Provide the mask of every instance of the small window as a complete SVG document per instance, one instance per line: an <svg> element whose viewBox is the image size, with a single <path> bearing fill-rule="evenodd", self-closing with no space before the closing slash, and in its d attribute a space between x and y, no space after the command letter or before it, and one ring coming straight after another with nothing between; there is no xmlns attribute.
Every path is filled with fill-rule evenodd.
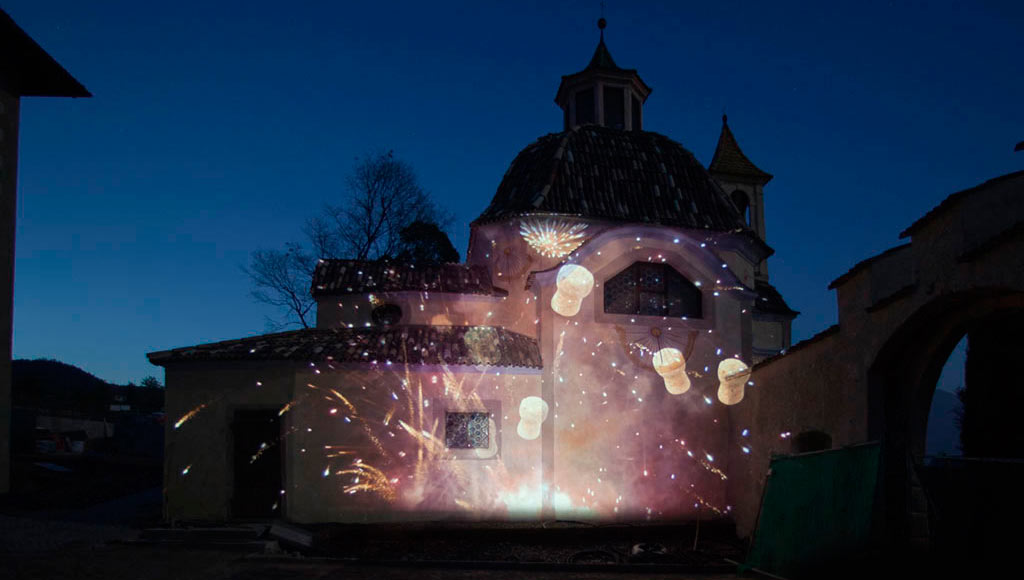
<svg viewBox="0 0 1024 580"><path fill-rule="evenodd" d="M638 131L642 130L642 121L641 104L638 98L634 95L631 99L632 103L632 109L631 130Z"/></svg>
<svg viewBox="0 0 1024 580"><path fill-rule="evenodd" d="M702 297L699 289L682 275L668 265L637 262L610 279L605 284L604 297L604 311L610 314L622 314L702 318Z"/></svg>
<svg viewBox="0 0 1024 580"><path fill-rule="evenodd" d="M617 129L624 129L625 123L625 96L624 89L620 87L605 87L603 92L604 104L603 102L604 120L604 126Z"/></svg>
<svg viewBox="0 0 1024 580"><path fill-rule="evenodd" d="M485 412L446 412L446 418L445 437L446 447L453 449L488 449L490 444L489 421L489 414Z"/></svg>
<svg viewBox="0 0 1024 580"><path fill-rule="evenodd" d="M594 89L579 90L575 95L575 113L576 125L581 125L595 122L595 114Z"/></svg>
<svg viewBox="0 0 1024 580"><path fill-rule="evenodd" d="M731 195L732 200L747 224L750 225L749 202L747 194L740 190L735 190Z"/></svg>
<svg viewBox="0 0 1024 580"><path fill-rule="evenodd" d="M396 324L400 321L402 314L402 308L395 304L384 304L373 309L371 315L373 322L378 325L384 326L388 326Z"/></svg>

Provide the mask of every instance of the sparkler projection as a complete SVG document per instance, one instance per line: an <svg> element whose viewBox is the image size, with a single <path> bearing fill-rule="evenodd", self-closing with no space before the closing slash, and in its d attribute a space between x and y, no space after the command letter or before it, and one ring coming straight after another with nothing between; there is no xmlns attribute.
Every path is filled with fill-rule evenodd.
<svg viewBox="0 0 1024 580"><path fill-rule="evenodd" d="M568 255L581 246L585 239L585 232L588 226L587 224L558 219L546 218L534 218L520 221L520 234L530 247L544 257L553 258L562 258Z"/></svg>
<svg viewBox="0 0 1024 580"><path fill-rule="evenodd" d="M492 309L505 320L550 334L551 340L541 371L503 366L503 345L494 327L478 326L462 332L460 351L470 353L479 366L452 366L446 363L445 348L438 348L439 362L432 365L366 359L365 363L342 365L329 360L309 363L278 407L285 437L251 450L251 462L263 461L269 445L280 444L288 459L286 514L300 513L299 501L311 520L369 521L458 517L501 520L551 517L608 521L691 518L701 512L729 513L726 486L730 468L724 460L734 447L742 461L760 444L745 426L730 427L727 408L742 403L751 370L736 352L740 341L707 321L693 323L684 318L625 316L614 323L594 322L581 308L596 286L594 274L575 257L559 266L550 303L540 303L538 290L522 290L522 276L514 282L503 311L492 303L482 303L477 314L467 309L458 316L488 319ZM219 399L192 406L175 424L175 432L196 428L196 424L223 415ZM707 300L728 300L745 289L730 279L725 280L703 279ZM198 457L177 457L172 468L192 485L199 485L205 469ZM422 291L401 306L417 313L448 308L428 303L434 296ZM650 261L664 261L665 255L653 253ZM404 343L399 349L429 346Z"/></svg>

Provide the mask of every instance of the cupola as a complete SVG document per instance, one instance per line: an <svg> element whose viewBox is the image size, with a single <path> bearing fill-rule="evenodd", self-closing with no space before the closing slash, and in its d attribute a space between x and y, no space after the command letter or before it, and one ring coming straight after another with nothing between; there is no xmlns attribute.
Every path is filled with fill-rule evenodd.
<svg viewBox="0 0 1024 580"><path fill-rule="evenodd" d="M634 69L623 69L616 65L604 41L604 30L607 24L605 18L599 18L600 40L591 60L585 69L574 74L563 76L554 101L563 109L564 130L587 124L595 124L618 130L642 130L643 105L651 91Z"/></svg>

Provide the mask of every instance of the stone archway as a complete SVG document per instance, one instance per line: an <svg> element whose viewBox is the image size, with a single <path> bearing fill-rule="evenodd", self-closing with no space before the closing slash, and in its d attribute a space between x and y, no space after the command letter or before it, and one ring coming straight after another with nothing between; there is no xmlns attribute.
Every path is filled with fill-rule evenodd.
<svg viewBox="0 0 1024 580"><path fill-rule="evenodd" d="M911 545L924 549L935 536L936 507L930 497L922 470L928 417L932 397L943 365L957 343L964 335L994 319L1024 313L1024 292L995 288L979 288L936 298L921 307L895 330L883 344L868 372L868 437L883 442L883 462L878 510L881 531L892 545ZM995 522L979 521L981 534L973 534L971 540L983 548L994 539L985 535L984 529ZM1008 384L981 385L985 388L1014 388Z"/></svg>

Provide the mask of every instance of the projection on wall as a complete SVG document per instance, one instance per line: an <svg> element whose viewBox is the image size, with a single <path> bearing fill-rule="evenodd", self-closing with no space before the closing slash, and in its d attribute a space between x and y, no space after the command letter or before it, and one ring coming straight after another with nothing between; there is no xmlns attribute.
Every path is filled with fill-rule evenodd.
<svg viewBox="0 0 1024 580"><path fill-rule="evenodd" d="M279 409L285 429L287 501L313 501L325 520L450 519L585 519L603 521L664 520L719 516L731 511L725 495L729 469L745 468L725 463L733 448L743 460L754 446L745 425L731 425L727 409L743 403L745 391L753 385L738 335L750 298L719 260L695 242L671 255L679 236L657 242L671 246L648 253L654 263L701 259L714 264L688 279L710 305L703 319L602 313L603 282L631 263L606 268L601 260L649 243L630 232L623 249L591 249L587 259L576 254L584 230L551 220L522 222L521 238L497 240L483 258L516 274L505 297L481 299L422 292L387 299L431 329L423 343L396 334L387 345L351 344L361 364L311 361L296 381L293 400ZM515 329L544 354L534 369L508 364L510 348L497 328ZM208 400L177 419L174 428L183 430L219 404ZM527 265L551 273L527 290ZM523 257L525 239L532 251L560 257L533 262ZM189 460L188 469L182 478L201 478L202 467ZM424 364L405 364L416 347ZM457 327L450 320L478 322L481 326ZM452 364L459 357L472 359L474 364ZM721 322L728 312L736 322Z"/></svg>

